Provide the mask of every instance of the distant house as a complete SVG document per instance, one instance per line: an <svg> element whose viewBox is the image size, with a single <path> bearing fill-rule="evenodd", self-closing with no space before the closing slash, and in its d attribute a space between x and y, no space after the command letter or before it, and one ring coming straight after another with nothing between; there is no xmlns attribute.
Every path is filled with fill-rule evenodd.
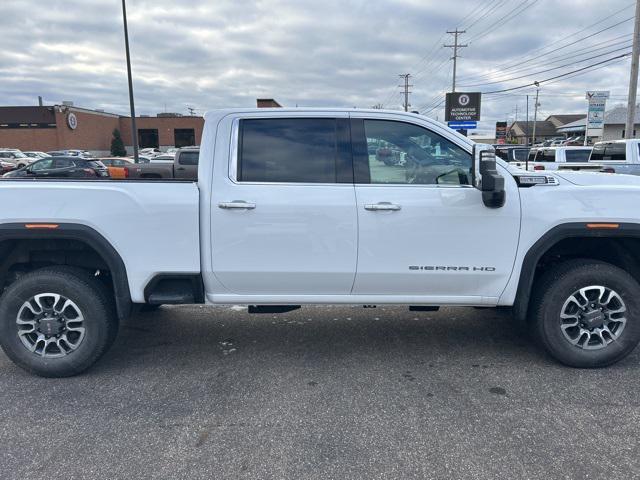
<svg viewBox="0 0 640 480"><path fill-rule="evenodd" d="M511 141L520 144L526 144L529 137L531 144L539 143L557 137L565 136L559 133L559 129L568 124L576 121L580 119L585 119L587 115L581 114L563 114L561 115L552 115L542 121L537 121L535 127L535 134L536 138L532 139L534 132L534 122L519 121L515 122L510 126L508 135Z"/></svg>

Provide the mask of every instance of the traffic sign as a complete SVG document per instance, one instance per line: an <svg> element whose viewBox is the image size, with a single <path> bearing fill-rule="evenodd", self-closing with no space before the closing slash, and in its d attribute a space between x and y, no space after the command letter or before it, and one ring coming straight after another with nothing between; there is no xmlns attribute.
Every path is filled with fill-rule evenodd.
<svg viewBox="0 0 640 480"><path fill-rule="evenodd" d="M477 122L475 121L452 121L448 123L449 128L451 128L455 130L462 130L477 129Z"/></svg>

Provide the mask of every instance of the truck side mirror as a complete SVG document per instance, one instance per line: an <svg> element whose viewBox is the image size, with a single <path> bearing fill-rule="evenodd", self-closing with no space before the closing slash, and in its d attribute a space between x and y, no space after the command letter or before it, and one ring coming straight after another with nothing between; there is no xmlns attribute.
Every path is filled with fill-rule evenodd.
<svg viewBox="0 0 640 480"><path fill-rule="evenodd" d="M504 178L498 173L495 152L490 146L478 144L474 145L473 154L474 163L473 168L473 185L482 192L483 203L490 208L499 208L505 205L506 197L506 193L504 187L505 183Z"/></svg>

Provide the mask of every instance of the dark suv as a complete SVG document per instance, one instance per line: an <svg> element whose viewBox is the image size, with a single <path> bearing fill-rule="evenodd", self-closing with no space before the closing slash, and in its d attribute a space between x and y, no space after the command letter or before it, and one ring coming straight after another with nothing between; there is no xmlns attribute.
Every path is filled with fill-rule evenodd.
<svg viewBox="0 0 640 480"><path fill-rule="evenodd" d="M78 157L66 157L59 156L41 159L26 167L12 171L4 175L5 178L109 178L108 169L99 161Z"/></svg>

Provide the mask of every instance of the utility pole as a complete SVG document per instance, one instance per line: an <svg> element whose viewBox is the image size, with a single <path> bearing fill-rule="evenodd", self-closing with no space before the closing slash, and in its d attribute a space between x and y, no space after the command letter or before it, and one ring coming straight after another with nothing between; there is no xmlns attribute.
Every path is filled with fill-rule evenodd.
<svg viewBox="0 0 640 480"><path fill-rule="evenodd" d="M399 85L399 87L403 88L404 98L404 102L403 106L405 112L408 112L409 106L410 106L409 101L409 96L410 92L409 88L413 86L409 84L409 80L411 76L408 72L407 74L400 74L399 77L405 80L403 85Z"/></svg>
<svg viewBox="0 0 640 480"><path fill-rule="evenodd" d="M533 83L537 86L536 94L534 114L534 118L533 133L532 145L534 145L536 140L537 117L537 115L539 104L538 100L539 98L539 84L537 81Z"/></svg>
<svg viewBox="0 0 640 480"><path fill-rule="evenodd" d="M529 147L530 143L530 139L529 118L529 95L526 95L526 146Z"/></svg>
<svg viewBox="0 0 640 480"><path fill-rule="evenodd" d="M634 126L635 126L636 104L640 58L640 0L636 0L634 32L632 54L632 59L630 80L628 102L627 118L625 132L625 138L633 138Z"/></svg>
<svg viewBox="0 0 640 480"><path fill-rule="evenodd" d="M124 32L126 55L127 70L128 76L129 99L130 103L131 119L132 139L134 158L135 163L139 163L138 146L138 142L136 122L134 100L130 56L126 10L125 0L122 0L123 21L124 25Z"/></svg>
<svg viewBox="0 0 640 480"><path fill-rule="evenodd" d="M452 88L452 92L456 92L456 81L457 67L458 49L468 47L467 43L462 45L458 43L458 36L467 32L463 30L462 31L457 29L453 31L447 31L446 33L454 35L454 45L449 45L445 44L444 47L447 48L453 48L453 58L452 56L453 64L453 71Z"/></svg>

